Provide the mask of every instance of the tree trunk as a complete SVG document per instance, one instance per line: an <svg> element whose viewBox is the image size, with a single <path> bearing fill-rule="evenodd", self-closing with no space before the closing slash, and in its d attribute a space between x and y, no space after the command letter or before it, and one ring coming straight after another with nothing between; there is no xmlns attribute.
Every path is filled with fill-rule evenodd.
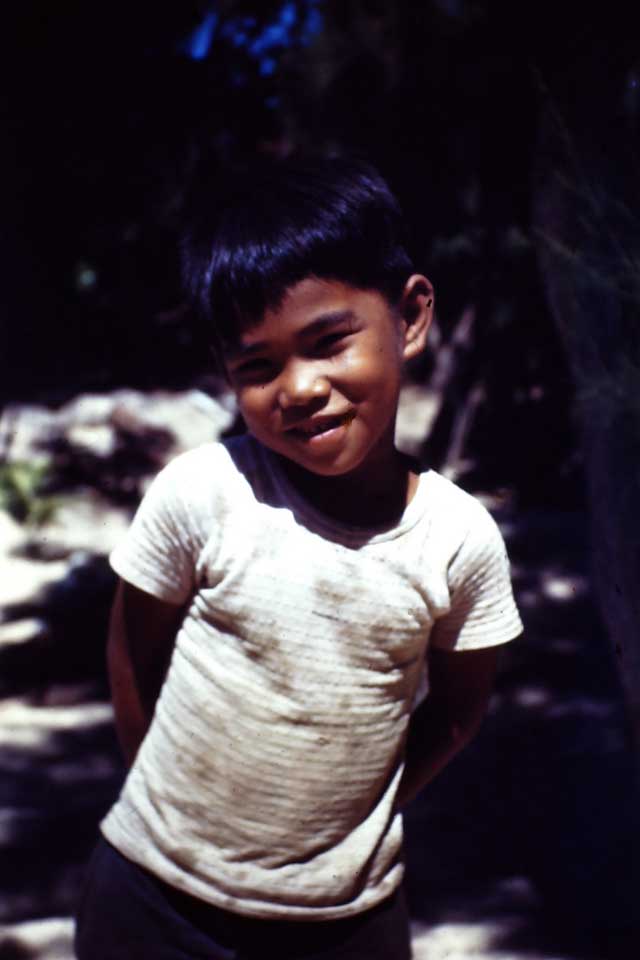
<svg viewBox="0 0 640 960"><path fill-rule="evenodd" d="M636 770L640 773L640 282L637 265L640 261L640 226L636 220L637 200L632 178L635 171L627 170L631 135L611 135L602 151L557 110L557 102L547 101L539 138L534 193L534 222L544 283L554 318L564 340L576 387L578 420L582 436L590 508L594 581L602 616L614 650L636 756Z"/></svg>

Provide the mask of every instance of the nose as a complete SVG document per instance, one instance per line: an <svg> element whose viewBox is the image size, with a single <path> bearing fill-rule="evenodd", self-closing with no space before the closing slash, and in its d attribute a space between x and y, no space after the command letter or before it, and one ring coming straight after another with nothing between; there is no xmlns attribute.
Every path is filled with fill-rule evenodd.
<svg viewBox="0 0 640 960"><path fill-rule="evenodd" d="M296 362L288 365L281 375L278 392L278 403L282 409L309 404L316 400L322 400L329 396L331 386L327 377L319 370L315 364L307 362Z"/></svg>

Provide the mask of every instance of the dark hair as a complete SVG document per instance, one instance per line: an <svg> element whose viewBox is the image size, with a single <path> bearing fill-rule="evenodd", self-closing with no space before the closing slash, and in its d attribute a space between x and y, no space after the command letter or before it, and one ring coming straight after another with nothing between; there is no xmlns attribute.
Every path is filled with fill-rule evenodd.
<svg viewBox="0 0 640 960"><path fill-rule="evenodd" d="M277 307L289 287L309 276L342 281L359 288L379 290L393 305L399 298L413 267L404 243L404 229L400 207L385 182L374 168L354 157L314 157L264 160L215 182L199 180L191 189L187 227L182 238L182 264L185 286L205 322L217 353L225 343L232 342L242 327L260 320L266 309Z"/></svg>

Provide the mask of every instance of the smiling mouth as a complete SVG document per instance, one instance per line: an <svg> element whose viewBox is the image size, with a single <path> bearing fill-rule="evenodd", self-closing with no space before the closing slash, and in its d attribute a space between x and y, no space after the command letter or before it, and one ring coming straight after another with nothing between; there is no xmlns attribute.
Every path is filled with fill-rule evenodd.
<svg viewBox="0 0 640 960"><path fill-rule="evenodd" d="M319 417L308 422L290 428L289 432L306 438L318 436L336 429L342 426L346 426L354 419L355 414L352 410L347 413L342 415Z"/></svg>

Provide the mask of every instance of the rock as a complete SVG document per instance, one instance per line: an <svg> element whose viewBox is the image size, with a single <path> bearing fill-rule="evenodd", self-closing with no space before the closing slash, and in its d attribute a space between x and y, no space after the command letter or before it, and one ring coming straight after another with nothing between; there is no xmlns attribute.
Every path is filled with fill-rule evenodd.
<svg viewBox="0 0 640 960"><path fill-rule="evenodd" d="M217 439L233 422L236 412L235 402L230 392L214 398L199 390L143 392L123 388L107 394L84 394L73 399L58 410L31 404L14 404L6 407L0 422L3 454L12 462L41 460L61 441L80 454L89 454L100 460L110 459L116 451L122 435L131 435L150 442L162 438L160 458L162 464L176 454L205 442Z"/></svg>
<svg viewBox="0 0 640 960"><path fill-rule="evenodd" d="M72 918L46 918L0 927L0 952L2 956L20 958L31 958L31 960L73 960L73 932L74 926Z"/></svg>
<svg viewBox="0 0 640 960"><path fill-rule="evenodd" d="M15 645L37 641L46 640L49 634L49 629L47 623L43 619L34 617L29 617L0 624L0 647Z"/></svg>
<svg viewBox="0 0 640 960"><path fill-rule="evenodd" d="M77 683L54 683L47 688L37 702L40 709L51 707L72 707L88 703L95 695L95 682L79 682Z"/></svg>
<svg viewBox="0 0 640 960"><path fill-rule="evenodd" d="M130 522L130 511L122 507L113 506L93 491L87 490L80 494L68 497L61 501L51 521L31 534L30 543L39 557L52 557L67 556L75 551L83 550L93 554L107 555L124 535Z"/></svg>
<svg viewBox="0 0 640 960"><path fill-rule="evenodd" d="M0 509L0 552L3 554L8 554L18 550L23 547L27 539L27 533L24 527L19 524L12 516L5 511Z"/></svg>
<svg viewBox="0 0 640 960"><path fill-rule="evenodd" d="M396 424L396 443L402 451L412 456L419 456L421 449L435 419L440 407L440 398L438 394L428 388L418 384L407 383L402 388Z"/></svg>
<svg viewBox="0 0 640 960"><path fill-rule="evenodd" d="M81 727L97 726L108 723L113 719L113 709L109 703L94 702L64 706L35 706L19 698L5 698L0 703L0 746L4 748L30 745L51 753L51 733L55 731L75 730ZM60 740L60 751L64 752L64 744Z"/></svg>
<svg viewBox="0 0 640 960"><path fill-rule="evenodd" d="M177 453L185 451L206 442L219 439L222 432L232 425L235 414L235 406L230 397L215 399L198 390L193 390L181 393L156 392L149 394L135 393L131 391L120 391L114 394L115 404L111 421L117 429L140 434L150 430L165 430L171 435L173 442L167 452L166 461Z"/></svg>
<svg viewBox="0 0 640 960"><path fill-rule="evenodd" d="M416 925L412 941L412 949L414 960L522 960L523 954L520 950L505 951L501 942L519 931L518 917L499 921L442 923L422 930ZM534 960L552 960L540 954L536 954Z"/></svg>
<svg viewBox="0 0 640 960"><path fill-rule="evenodd" d="M53 436L58 435L61 431L60 415L43 406L24 404L13 404L5 408L0 419L0 433L3 439L3 455L12 462L41 460L45 458L43 451Z"/></svg>
<svg viewBox="0 0 640 960"><path fill-rule="evenodd" d="M71 445L82 449L99 458L107 458L113 455L117 447L117 432L110 424L101 424L99 425L79 425L73 426L67 431L66 438Z"/></svg>
<svg viewBox="0 0 640 960"><path fill-rule="evenodd" d="M70 401L61 408L59 415L61 422L68 427L76 425L89 426L95 426L107 423L110 419L114 408L117 402L117 392L106 394L82 394Z"/></svg>
<svg viewBox="0 0 640 960"><path fill-rule="evenodd" d="M0 606L5 605L9 606L37 602L45 590L65 577L68 570L68 565L66 561L62 560L54 562L39 562L18 557L7 557L0 554Z"/></svg>

